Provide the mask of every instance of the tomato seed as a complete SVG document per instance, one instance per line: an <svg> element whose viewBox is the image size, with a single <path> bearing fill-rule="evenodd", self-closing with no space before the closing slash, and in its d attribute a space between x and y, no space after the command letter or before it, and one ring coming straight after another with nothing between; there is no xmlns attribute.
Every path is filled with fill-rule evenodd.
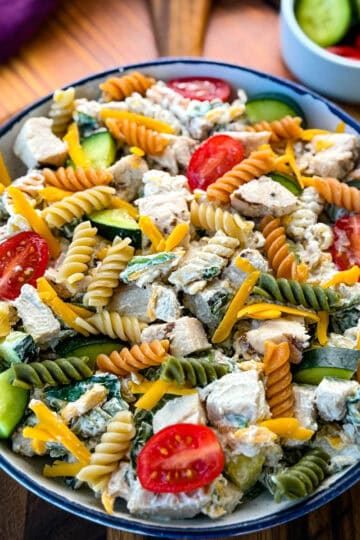
<svg viewBox="0 0 360 540"><path fill-rule="evenodd" d="M167 455L169 454L168 450L164 447L162 448L160 448L160 453L163 455Z"/></svg>

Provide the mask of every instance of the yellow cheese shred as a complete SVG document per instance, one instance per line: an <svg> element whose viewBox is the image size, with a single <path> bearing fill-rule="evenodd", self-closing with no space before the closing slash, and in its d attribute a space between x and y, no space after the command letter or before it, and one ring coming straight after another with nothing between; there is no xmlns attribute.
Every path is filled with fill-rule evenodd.
<svg viewBox="0 0 360 540"><path fill-rule="evenodd" d="M56 238L53 235L45 222L32 206L24 194L17 187L10 186L8 189L8 193L12 198L14 205L14 209L16 213L21 215L27 219L32 229L46 240L48 244L50 253L53 258L57 258L61 252L60 244Z"/></svg>
<svg viewBox="0 0 360 540"><path fill-rule="evenodd" d="M279 310L273 309L270 309L258 312L257 312L253 314L249 314L249 318L252 318L258 320L276 319L281 318L282 312Z"/></svg>
<svg viewBox="0 0 360 540"><path fill-rule="evenodd" d="M136 407L142 409L151 410L160 400L168 391L169 383L159 379L149 389L135 404Z"/></svg>
<svg viewBox="0 0 360 540"><path fill-rule="evenodd" d="M10 175L6 166L2 155L0 151L0 182L3 186L7 186L6 187L10 185L12 181Z"/></svg>
<svg viewBox="0 0 360 540"><path fill-rule="evenodd" d="M173 395L177 395L181 396L196 393L196 389L192 388L188 388L185 386L181 386L175 383L169 383L167 389L166 393L168 393ZM129 383L129 387L130 391L134 394L144 394L153 388L155 382L144 380L140 384L136 384L132 382Z"/></svg>
<svg viewBox="0 0 360 540"><path fill-rule="evenodd" d="M145 155L145 152L140 148L136 146L132 146L131 148L130 146L130 152L135 155L139 157L141 157Z"/></svg>
<svg viewBox="0 0 360 540"><path fill-rule="evenodd" d="M301 427L298 420L294 418L282 417L284 418L279 418L266 420L256 424L261 427L265 427L277 435L284 438L288 438L300 440L305 441L309 440L313 435L315 431Z"/></svg>
<svg viewBox="0 0 360 540"><path fill-rule="evenodd" d="M301 188L305 187L304 186L301 172L296 162L293 146L290 140L289 140L286 145L286 154L288 162L292 170L295 175L298 182Z"/></svg>
<svg viewBox="0 0 360 540"><path fill-rule="evenodd" d="M259 312L262 313L267 310L273 310L280 311L284 313L307 318L316 322L319 322L319 317L312 312L308 311L281 305L269 303L260 303L256 304L253 304L246 306L237 313L237 318L252 318L256 318L253 316Z"/></svg>
<svg viewBox="0 0 360 540"><path fill-rule="evenodd" d="M43 475L48 478L63 477L75 477L80 471L84 466L84 464L80 462L76 463L69 463L56 460L52 465L45 465L43 471Z"/></svg>
<svg viewBox="0 0 360 540"><path fill-rule="evenodd" d="M48 203L52 203L57 202L71 195L73 195L73 192L68 191L55 187L50 186L42 189L40 192L41 197L47 201Z"/></svg>
<svg viewBox="0 0 360 540"><path fill-rule="evenodd" d="M154 250L158 252L162 251L165 246L165 239L157 227L153 222L149 216L141 216L138 223L141 230L149 239L151 243Z"/></svg>
<svg viewBox="0 0 360 540"><path fill-rule="evenodd" d="M328 131L320 129L307 129L302 131L301 139L307 141L311 141L314 136L319 135L326 135L332 133Z"/></svg>
<svg viewBox="0 0 360 540"><path fill-rule="evenodd" d="M256 269L250 262L250 261L245 258L241 257L237 257L235 261L236 266L242 271L248 273L256 271Z"/></svg>
<svg viewBox="0 0 360 540"><path fill-rule="evenodd" d="M170 125L162 121L154 119L150 117L126 111L109 109L104 109L100 111L100 115L103 119L110 118L123 119L131 121L144 126L150 129L163 133L174 134L175 132L174 128Z"/></svg>
<svg viewBox="0 0 360 540"><path fill-rule="evenodd" d="M127 212L132 218L137 219L139 215L137 209L130 203L118 197L114 196L111 199L111 204L112 208L117 208L126 210Z"/></svg>
<svg viewBox="0 0 360 540"><path fill-rule="evenodd" d="M345 131L346 126L344 122L342 121L340 121L336 127L335 129L335 133L344 133Z"/></svg>
<svg viewBox="0 0 360 540"><path fill-rule="evenodd" d="M244 305L260 276L260 271L254 271L249 274L244 281L238 290L231 302L222 320L216 330L212 338L212 343L220 343L228 338L237 319L239 311Z"/></svg>
<svg viewBox="0 0 360 540"><path fill-rule="evenodd" d="M360 266L354 265L351 269L343 271L337 273L328 281L322 285L323 288L327 288L343 283L347 285L353 285L359 281L360 275Z"/></svg>
<svg viewBox="0 0 360 540"><path fill-rule="evenodd" d="M87 169L90 165L90 161L85 154L81 146L78 128L75 122L70 125L66 134L62 139L68 144L68 153L75 166Z"/></svg>
<svg viewBox="0 0 360 540"><path fill-rule="evenodd" d="M165 242L165 251L171 251L181 243L188 233L189 231L189 225L186 223L181 223L176 226L167 238Z"/></svg>
<svg viewBox="0 0 360 540"><path fill-rule="evenodd" d="M317 337L319 342L321 346L325 346L328 340L327 331L328 331L329 319L329 315L328 313L324 311L320 311L319 313L318 311L319 320L317 324Z"/></svg>
<svg viewBox="0 0 360 540"><path fill-rule="evenodd" d="M104 508L109 515L113 514L115 498L112 494L111 496L106 488L102 493L101 496L101 501L103 505Z"/></svg>
<svg viewBox="0 0 360 540"><path fill-rule="evenodd" d="M317 140L315 146L317 152L319 152L327 149L333 146L334 143L329 141L323 140Z"/></svg>

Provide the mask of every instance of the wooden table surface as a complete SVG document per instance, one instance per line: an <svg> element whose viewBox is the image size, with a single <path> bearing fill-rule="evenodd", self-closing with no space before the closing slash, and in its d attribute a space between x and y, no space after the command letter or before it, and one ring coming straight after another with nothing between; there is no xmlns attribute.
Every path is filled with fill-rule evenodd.
<svg viewBox="0 0 360 540"><path fill-rule="evenodd" d="M59 87L93 72L129 63L154 59L158 54L156 45L161 39L155 40L152 28L152 21L147 0L65 0L37 34L17 55L0 67L0 123L34 100ZM287 77L292 78L281 59L279 44L277 12L260 0L222 0L213 2L204 42L203 55L208 58L232 62ZM0 470L1 499L0 506L0 540L84 540L142 540L142 536L110 530L67 513L48 504L22 488ZM360 520L357 514L357 503L360 498L360 483L349 491L320 509L291 523L258 533L242 536L242 540L360 540ZM360 119L360 107L346 107L351 112Z"/></svg>

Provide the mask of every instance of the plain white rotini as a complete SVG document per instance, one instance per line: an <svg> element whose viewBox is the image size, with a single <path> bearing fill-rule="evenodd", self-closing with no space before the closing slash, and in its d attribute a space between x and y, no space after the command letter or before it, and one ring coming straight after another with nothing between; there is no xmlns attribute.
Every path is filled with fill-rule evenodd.
<svg viewBox="0 0 360 540"><path fill-rule="evenodd" d="M199 203L195 200L192 200L190 208L190 216L191 222L194 226L199 227L212 232L222 231L229 236L238 239L241 245L245 245L250 232L255 228L253 223L244 219L237 214L233 214L221 208L205 203Z"/></svg>
<svg viewBox="0 0 360 540"><path fill-rule="evenodd" d="M80 317L76 317L75 324L84 330L84 333L91 334L103 334L112 338L113 339L119 338L119 339L133 343L137 343L141 341L141 332L148 325L145 323L140 321L135 317L120 316L119 313L112 311L102 310L86 319L86 320Z"/></svg>
<svg viewBox="0 0 360 540"><path fill-rule="evenodd" d="M285 223L287 235L296 240L304 240L306 232L309 228L317 223L318 217L322 211L324 206L322 197L321 197L314 187L306 187L299 198L299 207L288 216L288 223Z"/></svg>
<svg viewBox="0 0 360 540"><path fill-rule="evenodd" d="M190 294L195 294L204 289L208 281L217 277L233 255L235 251L239 246L239 241L235 238L229 237L219 230L216 235L208 240L207 244L194 253L194 256L178 269L169 276L169 282L173 284L178 289Z"/></svg>
<svg viewBox="0 0 360 540"><path fill-rule="evenodd" d="M81 223L75 228L72 240L63 262L58 271L57 278L57 283L64 283L70 287L70 289L76 289L72 286L84 278L86 272L93 253L96 241L95 236L97 232L96 228L92 227L90 221L86 221Z"/></svg>
<svg viewBox="0 0 360 540"><path fill-rule="evenodd" d="M61 137L65 134L67 128L72 119L72 116L74 108L75 90L73 87L70 87L65 90L55 90L53 97L53 101L50 108L49 117L53 119L52 130L56 136Z"/></svg>
<svg viewBox="0 0 360 540"><path fill-rule="evenodd" d="M78 474L78 479L89 484L90 487L96 492L103 492L106 488L113 472L117 469L119 464L126 456L131 445L131 441L135 434L135 429L132 415L129 411L125 410L117 413L109 423L106 431L102 436L100 442L95 448L90 460L90 464L83 468Z"/></svg>
<svg viewBox="0 0 360 540"><path fill-rule="evenodd" d="M129 245L131 241L129 238L122 239L117 236L113 241L112 246L108 248L107 252L105 257L97 269L89 285L86 293L84 297L84 304L89 306L98 307L103 307L107 305L112 295L114 290L119 285L119 274L126 266L128 262L133 256L134 252L134 248Z"/></svg>
<svg viewBox="0 0 360 540"><path fill-rule="evenodd" d="M84 214L88 214L96 210L100 210L111 206L111 198L115 193L115 189L108 186L97 186L85 190L81 192L77 192L51 205L42 212L42 216L50 227L57 228L61 227L66 223L70 223L73 219L82 217Z"/></svg>

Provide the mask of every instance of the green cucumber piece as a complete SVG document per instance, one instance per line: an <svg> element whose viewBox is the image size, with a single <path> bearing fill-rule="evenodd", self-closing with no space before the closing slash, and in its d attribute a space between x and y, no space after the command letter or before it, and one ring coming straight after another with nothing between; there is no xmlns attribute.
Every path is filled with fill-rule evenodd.
<svg viewBox="0 0 360 540"><path fill-rule="evenodd" d="M101 337L76 337L59 344L56 348L56 353L61 357L77 357L88 356L91 362L95 362L96 358L99 354L109 354L115 350L119 350L123 348L124 344L120 341L111 340L108 338L99 336Z"/></svg>
<svg viewBox="0 0 360 540"><path fill-rule="evenodd" d="M10 367L12 363L30 362L36 359L38 352L38 348L36 345L32 336L24 332L16 331L12 331L4 338L0 339L0 356L4 361L6 367Z"/></svg>
<svg viewBox="0 0 360 540"><path fill-rule="evenodd" d="M12 368L11 368L0 374L0 438L8 438L21 420L25 412L29 398L29 391L24 389L13 386L10 381L13 379L14 375Z"/></svg>
<svg viewBox="0 0 360 540"><path fill-rule="evenodd" d="M351 4L349 0L297 0L295 7L295 14L300 27L309 38L322 47L327 47L338 43L346 34L351 24L352 12Z"/></svg>
<svg viewBox="0 0 360 540"><path fill-rule="evenodd" d="M334 377L344 379L350 379L356 373L360 356L360 351L351 349L330 347L318 348L307 350L303 356L303 361L294 375L294 381L307 384L319 384L324 377Z"/></svg>
<svg viewBox="0 0 360 540"><path fill-rule="evenodd" d="M101 131L92 134L84 138L81 143L81 146L86 156L90 161L90 165L95 168L106 168L114 163L116 154L116 145L114 139L108 131Z"/></svg>
<svg viewBox="0 0 360 540"><path fill-rule="evenodd" d="M274 172L267 175L274 180L274 181L279 183L288 190L295 195L300 195L302 192L302 190L296 181L296 180L289 176L281 173Z"/></svg>
<svg viewBox="0 0 360 540"><path fill-rule="evenodd" d="M303 122L303 127L306 127L306 118L304 113L297 103L286 95L275 93L263 93L254 96L249 99L246 104L246 113L250 123L255 123L263 121L271 122L276 120L280 120L286 116L298 116L302 118Z"/></svg>
<svg viewBox="0 0 360 540"><path fill-rule="evenodd" d="M99 234L112 241L117 235L121 238L130 238L132 243L135 248L141 248L142 238L141 229L135 220L123 209L106 209L108 210L103 210L93 213L89 217L90 221L97 229Z"/></svg>

